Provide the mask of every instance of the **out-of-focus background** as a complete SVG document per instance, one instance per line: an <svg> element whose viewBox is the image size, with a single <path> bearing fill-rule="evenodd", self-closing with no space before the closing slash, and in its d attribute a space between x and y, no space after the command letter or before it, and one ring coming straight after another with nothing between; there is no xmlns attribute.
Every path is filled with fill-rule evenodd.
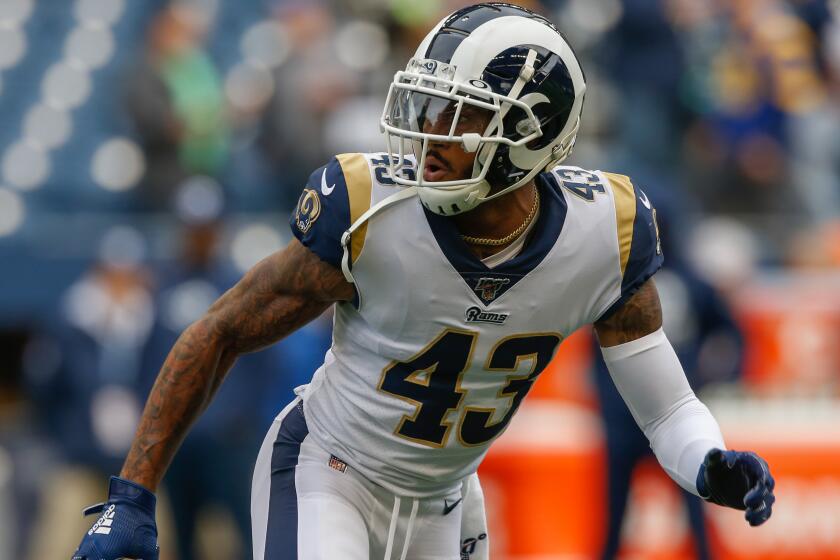
<svg viewBox="0 0 840 560"><path fill-rule="evenodd" d="M403 66L426 31L444 14L466 3L453 0L144 0L0 0L0 560L68 558L88 524L79 508L104 497L107 474L118 472L144 400L163 357L179 332L259 258L283 246L289 237L287 217L309 173L336 152L381 150L378 118L391 75ZM776 474L778 503L772 520L751 530L739 514L685 499L657 468L608 380L589 333L581 331L568 341L482 469L496 559L840 558L840 29L838 4L823 0L547 0L523 3L552 17L579 52L589 81L582 126L571 164L626 173L642 186L658 207L668 264L657 277L665 312L665 325L693 384L719 419L730 447L755 449L767 458ZM186 442L166 478L160 511L162 559L249 559L248 496L253 459L270 420L319 364L330 339L330 317L324 317L268 351L242 359Z"/></svg>

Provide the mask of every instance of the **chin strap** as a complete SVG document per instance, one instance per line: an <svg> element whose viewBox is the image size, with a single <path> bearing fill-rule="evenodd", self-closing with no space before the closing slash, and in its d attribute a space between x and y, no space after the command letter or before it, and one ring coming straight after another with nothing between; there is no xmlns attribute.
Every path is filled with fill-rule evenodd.
<svg viewBox="0 0 840 560"><path fill-rule="evenodd" d="M535 73L534 63L536 59L537 53L534 49L529 49L526 59L520 71L516 81L507 96L514 99L518 99L520 94L524 87L533 77ZM504 108L501 112L500 118L503 118L509 110L512 105L508 105L508 107Z"/></svg>
<svg viewBox="0 0 840 560"><path fill-rule="evenodd" d="M343 252L341 263L342 271L346 280L352 284L356 284L351 272L350 251L350 243L352 234L377 213L386 208L403 200L413 197L417 194L417 187L412 186L403 189L383 199L372 206L359 217L343 234L341 240L341 244Z"/></svg>
<svg viewBox="0 0 840 560"><path fill-rule="evenodd" d="M525 85L532 79L535 72L534 64L537 54L536 50L530 49L522 66L516 80L508 93L506 97L517 100ZM495 115L493 120L488 128L494 128L501 129L503 120L513 105L509 103L500 107L499 112Z"/></svg>

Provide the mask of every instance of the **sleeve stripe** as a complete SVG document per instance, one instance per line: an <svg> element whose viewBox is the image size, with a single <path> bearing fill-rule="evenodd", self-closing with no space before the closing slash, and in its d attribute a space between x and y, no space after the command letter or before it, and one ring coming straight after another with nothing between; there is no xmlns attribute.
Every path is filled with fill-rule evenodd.
<svg viewBox="0 0 840 560"><path fill-rule="evenodd" d="M605 173L611 183L615 207L618 241L620 257L620 266L622 277L624 276L627 264L630 256L636 213L636 200L634 188L628 176L609 173Z"/></svg>
<svg viewBox="0 0 840 560"><path fill-rule="evenodd" d="M349 201L351 226L370 207L372 184L368 162L363 154L354 153L352 154L343 154L336 156L341 166L344 175ZM368 224L366 223L353 233L350 250L351 263L356 261L364 246Z"/></svg>

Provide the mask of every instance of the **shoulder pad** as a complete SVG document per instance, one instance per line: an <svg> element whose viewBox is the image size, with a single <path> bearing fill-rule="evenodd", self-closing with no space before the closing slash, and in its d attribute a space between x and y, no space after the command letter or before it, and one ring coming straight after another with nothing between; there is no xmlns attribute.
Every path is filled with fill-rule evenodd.
<svg viewBox="0 0 840 560"><path fill-rule="evenodd" d="M352 153L335 156L328 163L312 173L290 219L291 232L307 247L314 252L323 260L339 268L342 255L341 237L354 221L370 207L372 182L369 164L364 154ZM352 259L356 259L363 247L366 230L363 226L354 234L351 247Z"/></svg>
<svg viewBox="0 0 840 560"><path fill-rule="evenodd" d="M622 279L621 286L621 297L601 318L605 317L616 310L640 288L663 264L663 257L655 208L645 193L638 187L634 185L628 176L604 172L607 181L612 193L616 217L616 232L618 241Z"/></svg>

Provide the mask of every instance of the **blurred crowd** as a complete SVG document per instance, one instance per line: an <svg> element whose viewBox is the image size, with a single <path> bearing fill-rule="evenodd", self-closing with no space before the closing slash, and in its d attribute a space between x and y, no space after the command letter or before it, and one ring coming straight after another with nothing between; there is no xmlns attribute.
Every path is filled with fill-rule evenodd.
<svg viewBox="0 0 840 560"><path fill-rule="evenodd" d="M80 0L64 1L4 0L0 5L0 374L0 560L67 557L85 525L78 504L101 500L104 476L118 471L157 368L178 334L251 265L289 239L286 218L311 172L336 152L381 150L379 118L390 77L405 63L424 34L444 14L464 4L462 0L148 0ZM753 275L775 270L834 270L840 266L840 9L826 0L524 0L519 3L549 14L577 49L589 82L581 131L571 164L626 173L668 207L674 270L725 294ZM307 382L330 341L330 317L325 317L272 349L242 359L186 442L166 479L167 558L249 558L248 497L251 466L264 431L295 385ZM239 538L198 543L195 525L218 510ZM737 356L716 371L730 379Z"/></svg>

